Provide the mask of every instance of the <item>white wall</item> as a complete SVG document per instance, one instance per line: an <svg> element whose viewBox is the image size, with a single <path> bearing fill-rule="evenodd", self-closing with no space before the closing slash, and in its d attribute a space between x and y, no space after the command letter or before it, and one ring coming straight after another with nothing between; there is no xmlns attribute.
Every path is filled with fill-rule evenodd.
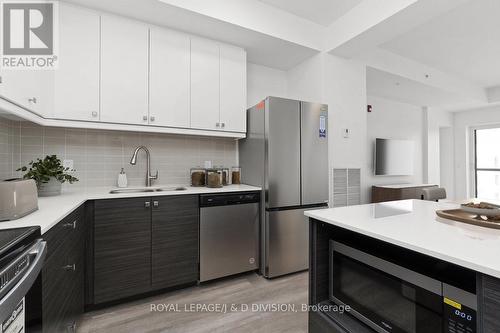
<svg viewBox="0 0 500 333"><path fill-rule="evenodd" d="M476 109L460 112L454 114L454 128L455 182L455 199L462 199L469 198L474 195L471 181L473 166L473 160L470 155L470 138L469 134L471 127L500 124L500 106Z"/></svg>
<svg viewBox="0 0 500 333"><path fill-rule="evenodd" d="M423 137L424 141L423 155L424 161L423 182L425 183L441 185L440 146L440 129L454 126L453 125L453 118L451 113L434 108L423 107L424 117ZM447 197L451 198L452 194Z"/></svg>
<svg viewBox="0 0 500 333"><path fill-rule="evenodd" d="M365 192L370 193L371 185L411 183L422 183L423 179L423 120L424 120L422 107L397 102L376 97L368 96L368 104L372 105L372 113L367 113L367 139L366 144L368 148L366 156L367 161L370 162L370 167L366 169L366 181ZM373 165L374 143L376 138L381 138L410 140L414 142L415 151L414 158L414 174L407 176L375 176L373 173Z"/></svg>
<svg viewBox="0 0 500 333"><path fill-rule="evenodd" d="M455 199L455 189L454 170L453 127L441 127L439 130L439 145L440 157L439 161L440 165L440 186L446 189L448 199Z"/></svg>
<svg viewBox="0 0 500 333"><path fill-rule="evenodd" d="M306 60L297 66L287 71L287 94L289 98L306 101L320 103L324 103L324 62L325 56L322 54L318 54Z"/></svg>
<svg viewBox="0 0 500 333"><path fill-rule="evenodd" d="M367 147L366 142L366 131L367 127L366 106L367 99L366 92L366 67L361 63L325 53L325 69L324 100L329 106L329 147L331 168L361 168L361 189L367 186L365 174L369 166L366 156ZM361 200L363 204L369 202L369 197L367 191L362 191ZM342 131L345 127L350 130L350 138L343 138Z"/></svg>
<svg viewBox="0 0 500 333"><path fill-rule="evenodd" d="M263 66L250 63L247 63L247 107L252 107L267 96L287 97L287 72Z"/></svg>
<svg viewBox="0 0 500 333"><path fill-rule="evenodd" d="M295 67L287 72L287 83L288 97L298 99L328 104L329 110L329 136L330 202L332 198L332 181L331 176L333 168L362 168L362 175L361 183L363 187L366 182L363 175L367 167L366 154L366 68L362 63L332 55L328 53L320 53ZM348 128L351 132L350 138L346 139L341 135L344 128ZM361 202L369 202L368 194L363 192Z"/></svg>

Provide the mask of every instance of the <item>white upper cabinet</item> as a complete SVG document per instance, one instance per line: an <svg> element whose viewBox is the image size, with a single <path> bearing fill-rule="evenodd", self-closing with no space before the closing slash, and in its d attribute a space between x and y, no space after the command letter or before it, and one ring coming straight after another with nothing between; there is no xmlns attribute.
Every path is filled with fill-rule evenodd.
<svg viewBox="0 0 500 333"><path fill-rule="evenodd" d="M154 27L150 29L150 84L149 95L150 99L149 120L149 125L190 128L190 121L190 37L187 35L164 29Z"/></svg>
<svg viewBox="0 0 500 333"><path fill-rule="evenodd" d="M123 18L107 15L101 15L101 105L100 120L105 122L133 124L148 124L148 50L149 30L148 26L138 22Z"/></svg>
<svg viewBox="0 0 500 333"><path fill-rule="evenodd" d="M191 42L191 128L213 130L220 130L220 124L219 113L220 105L219 100L220 60L218 43L209 40L192 37Z"/></svg>
<svg viewBox="0 0 500 333"><path fill-rule="evenodd" d="M147 24L123 17L108 14L61 2L59 8L59 35L58 68L54 70L0 70L0 97L43 117L54 119L46 122L53 125L55 121L66 127L68 121L79 121L78 126L87 127L82 121L91 122L90 128L123 129L125 125L139 125L134 130L236 137L244 137L246 130L246 51L241 48ZM12 113L27 112L13 106Z"/></svg>
<svg viewBox="0 0 500 333"><path fill-rule="evenodd" d="M55 71L54 110L53 117L61 119L95 121L99 121L99 42L100 38L99 23L100 18L98 13L60 2L59 8L60 13L59 38L59 68Z"/></svg>
<svg viewBox="0 0 500 333"><path fill-rule="evenodd" d="M220 122L223 131L246 132L246 52L240 48L228 45L220 44Z"/></svg>
<svg viewBox="0 0 500 333"><path fill-rule="evenodd" d="M51 115L54 101L53 97L54 79L54 72L50 70L3 70L0 72L1 80L1 87L0 92L3 97L26 109L35 113L43 117L47 117Z"/></svg>

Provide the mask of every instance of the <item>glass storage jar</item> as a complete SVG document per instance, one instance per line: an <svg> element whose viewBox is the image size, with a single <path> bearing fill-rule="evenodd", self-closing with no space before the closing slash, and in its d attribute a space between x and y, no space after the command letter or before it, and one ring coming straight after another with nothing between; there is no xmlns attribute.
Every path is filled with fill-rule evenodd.
<svg viewBox="0 0 500 333"><path fill-rule="evenodd" d="M231 184L232 184L236 185L241 184L241 167L237 166L233 166L231 169Z"/></svg>
<svg viewBox="0 0 500 333"><path fill-rule="evenodd" d="M228 168L221 168L222 172L222 182L223 186L226 186L230 184L230 169Z"/></svg>
<svg viewBox="0 0 500 333"><path fill-rule="evenodd" d="M219 188L223 186L222 176L223 177L222 169L214 168L210 168L212 169L206 169L206 186L210 188Z"/></svg>
<svg viewBox="0 0 500 333"><path fill-rule="evenodd" d="M205 169L200 167L190 168L190 170L191 186L196 187L202 187L206 185L206 176Z"/></svg>

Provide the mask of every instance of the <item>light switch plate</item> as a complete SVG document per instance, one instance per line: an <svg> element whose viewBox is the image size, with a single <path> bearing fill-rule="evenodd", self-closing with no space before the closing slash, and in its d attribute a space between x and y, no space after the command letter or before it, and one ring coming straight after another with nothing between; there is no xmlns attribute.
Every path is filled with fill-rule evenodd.
<svg viewBox="0 0 500 333"><path fill-rule="evenodd" d="M343 132L343 137L345 138L349 138L350 134L350 130L348 128L344 128L342 132Z"/></svg>
<svg viewBox="0 0 500 333"><path fill-rule="evenodd" d="M63 160L63 167L71 169L75 168L74 167L74 161L72 160Z"/></svg>

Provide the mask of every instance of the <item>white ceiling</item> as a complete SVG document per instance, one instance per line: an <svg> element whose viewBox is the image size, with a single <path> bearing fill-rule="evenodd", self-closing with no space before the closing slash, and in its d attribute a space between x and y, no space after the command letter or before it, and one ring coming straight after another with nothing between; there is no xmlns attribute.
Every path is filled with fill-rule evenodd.
<svg viewBox="0 0 500 333"><path fill-rule="evenodd" d="M324 26L328 26L351 9L358 5L363 0L306 0L308 1L300 0L260 0L260 1L278 8L300 17Z"/></svg>
<svg viewBox="0 0 500 333"><path fill-rule="evenodd" d="M445 91L410 79L373 68L367 66L367 95L380 97L408 104L419 106L436 107L444 110L455 111L462 108L476 106L470 100L462 96Z"/></svg>
<svg viewBox="0 0 500 333"><path fill-rule="evenodd" d="M469 80L483 87L487 87L500 85L500 0L471 0L460 6L409 31L388 42L384 43L381 47L400 55Z"/></svg>

